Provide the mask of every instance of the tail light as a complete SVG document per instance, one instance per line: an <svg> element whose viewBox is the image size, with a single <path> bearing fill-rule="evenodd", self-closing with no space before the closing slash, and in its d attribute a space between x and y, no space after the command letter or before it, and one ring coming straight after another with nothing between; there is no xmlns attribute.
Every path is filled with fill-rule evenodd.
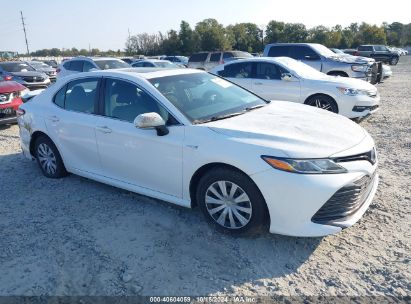
<svg viewBox="0 0 411 304"><path fill-rule="evenodd" d="M7 81L13 80L12 79L13 77L9 75L5 76L4 75L4 80Z"/></svg>
<svg viewBox="0 0 411 304"><path fill-rule="evenodd" d="M356 51L352 54L355 56L359 56L359 52L357 51Z"/></svg>
<svg viewBox="0 0 411 304"><path fill-rule="evenodd" d="M23 116L25 113L25 111L23 109L19 108L16 110L16 116L19 117Z"/></svg>
<svg viewBox="0 0 411 304"><path fill-rule="evenodd" d="M220 60L219 63L220 64L224 64L224 60Z"/></svg>

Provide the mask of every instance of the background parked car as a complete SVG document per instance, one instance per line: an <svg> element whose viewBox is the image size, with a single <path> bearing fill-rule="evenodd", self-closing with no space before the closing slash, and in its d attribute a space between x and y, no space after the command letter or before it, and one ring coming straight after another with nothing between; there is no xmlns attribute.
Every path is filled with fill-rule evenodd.
<svg viewBox="0 0 411 304"><path fill-rule="evenodd" d="M319 71L329 75L355 78L369 81L373 83L378 80L378 65L367 60L362 61L357 59L343 56L336 54L326 47L320 44L308 43L278 43L274 44L270 44L265 47L263 56L268 57L289 57L303 62Z"/></svg>
<svg viewBox="0 0 411 304"><path fill-rule="evenodd" d="M57 69L58 65L57 61L55 60L39 60L42 62L50 66L55 69Z"/></svg>
<svg viewBox="0 0 411 304"><path fill-rule="evenodd" d="M139 60L131 64L132 67L148 67L167 68L181 68L185 66L179 65L178 65L167 60L147 59L142 59L144 60Z"/></svg>
<svg viewBox="0 0 411 304"><path fill-rule="evenodd" d="M22 94L23 95L30 91L25 87L19 83L14 81L0 81L0 125L5 124L12 123L16 123L16 111L23 102L21 98Z"/></svg>
<svg viewBox="0 0 411 304"><path fill-rule="evenodd" d="M163 60L167 60L176 64L182 65L186 67L188 66L188 57L184 56L167 56L163 58Z"/></svg>
<svg viewBox="0 0 411 304"><path fill-rule="evenodd" d="M396 65L398 62L400 57L398 53L392 51L387 47L383 45L361 45L357 48L357 52L356 55L359 56L369 57L374 59L377 61L381 61L385 63L387 63L391 65Z"/></svg>
<svg viewBox="0 0 411 304"><path fill-rule="evenodd" d="M38 61L28 61L30 62L26 62L31 66L37 71L45 73L49 77L51 82L55 82L56 80L56 69L55 69L48 65L42 62Z"/></svg>
<svg viewBox="0 0 411 304"><path fill-rule="evenodd" d="M39 89L48 87L50 84L50 79L45 73L37 71L32 67L28 64L22 61L8 61L6 62L0 62L0 77L4 80L13 80L20 83L27 88L31 90Z"/></svg>
<svg viewBox="0 0 411 304"><path fill-rule="evenodd" d="M264 57L245 59L218 66L211 70L210 72L221 76L247 89L268 100L281 100L295 102L313 106L343 115L349 118L363 118L378 110L380 97L375 86L361 80L342 77L328 76L299 61L286 57L278 57L274 58Z"/></svg>
<svg viewBox="0 0 411 304"><path fill-rule="evenodd" d="M57 70L57 78L65 77L66 76L72 74L91 71L94 70L100 70L113 69L126 68L130 67L130 65L121 60L116 58L104 57L76 57L65 61L61 64Z"/></svg>
<svg viewBox="0 0 411 304"><path fill-rule="evenodd" d="M254 57L249 53L241 51L226 51L224 52L202 52L194 54L189 58L188 65L189 68L201 69L207 71L220 64L223 64L230 61L239 59L250 58Z"/></svg>

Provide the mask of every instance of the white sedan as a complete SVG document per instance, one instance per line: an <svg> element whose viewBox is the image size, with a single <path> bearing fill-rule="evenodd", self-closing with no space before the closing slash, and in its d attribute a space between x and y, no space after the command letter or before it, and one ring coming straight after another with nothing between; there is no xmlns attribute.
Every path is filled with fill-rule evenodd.
<svg viewBox="0 0 411 304"><path fill-rule="evenodd" d="M30 159L36 159L44 175L51 178L59 178L71 173L187 207L199 206L208 220L220 229L236 233L249 233L260 229L269 223L269 232L297 236L321 236L338 232L358 221L368 208L376 191L378 182L376 153L373 140L362 127L342 116L311 107L285 102L268 102L238 86L216 76L198 70L184 69L150 71L139 73L133 69L126 69L75 74L59 80L51 87L21 106L18 111L22 152Z"/></svg>
<svg viewBox="0 0 411 304"><path fill-rule="evenodd" d="M345 77L327 75L299 61L286 57L261 57L237 61L215 67L209 72L223 77L247 89L268 100L281 100L307 104L328 110L345 116L349 118L363 118L377 111L379 106L380 98L376 87L362 80Z"/></svg>

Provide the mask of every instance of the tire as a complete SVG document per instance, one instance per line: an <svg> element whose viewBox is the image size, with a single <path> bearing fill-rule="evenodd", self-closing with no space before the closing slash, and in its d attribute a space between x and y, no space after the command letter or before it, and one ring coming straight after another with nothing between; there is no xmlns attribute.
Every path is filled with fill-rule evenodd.
<svg viewBox="0 0 411 304"><path fill-rule="evenodd" d="M42 172L46 177L51 178L62 178L68 174L66 170L60 154L58 150L52 141L48 137L44 136L40 136L35 140L34 150L35 156L38 164Z"/></svg>
<svg viewBox="0 0 411 304"><path fill-rule="evenodd" d="M327 95L322 94L318 94L310 97L305 101L305 104L326 110L327 110L334 113L338 113L338 106L334 99L331 97Z"/></svg>
<svg viewBox="0 0 411 304"><path fill-rule="evenodd" d="M208 222L222 232L233 234L255 234L264 230L266 231L268 212L265 201L261 193L257 187L248 176L240 172L227 168L217 168L206 173L200 180L197 188L196 195L197 202Z"/></svg>
<svg viewBox="0 0 411 304"><path fill-rule="evenodd" d="M390 65L397 65L398 61L399 61L399 57L394 57L390 60L389 64L390 62Z"/></svg>

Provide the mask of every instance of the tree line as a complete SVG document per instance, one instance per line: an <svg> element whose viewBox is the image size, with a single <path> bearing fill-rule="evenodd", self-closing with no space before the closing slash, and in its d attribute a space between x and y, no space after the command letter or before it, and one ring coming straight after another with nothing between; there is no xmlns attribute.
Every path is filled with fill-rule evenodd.
<svg viewBox="0 0 411 304"><path fill-rule="evenodd" d="M262 52L265 44L279 42L308 42L324 44L329 47L342 48L354 48L362 44L385 44L393 46L406 46L411 45L411 23L405 24L394 22L390 24L384 23L379 26L366 23L353 23L346 27L339 25L328 27L320 25L309 29L302 23L288 23L271 20L265 28L261 28L253 23L240 23L233 25L224 26L215 19L211 18L198 22L193 29L187 21L182 21L178 31L173 29L165 33L140 33L127 37L124 50L110 50L103 52L97 49L88 50L75 48L62 50L56 48L39 50L30 54L34 56L52 56L103 55L113 56L152 55L166 54L171 55L190 55L195 52L202 51L229 50L229 49L245 51L252 53Z"/></svg>

